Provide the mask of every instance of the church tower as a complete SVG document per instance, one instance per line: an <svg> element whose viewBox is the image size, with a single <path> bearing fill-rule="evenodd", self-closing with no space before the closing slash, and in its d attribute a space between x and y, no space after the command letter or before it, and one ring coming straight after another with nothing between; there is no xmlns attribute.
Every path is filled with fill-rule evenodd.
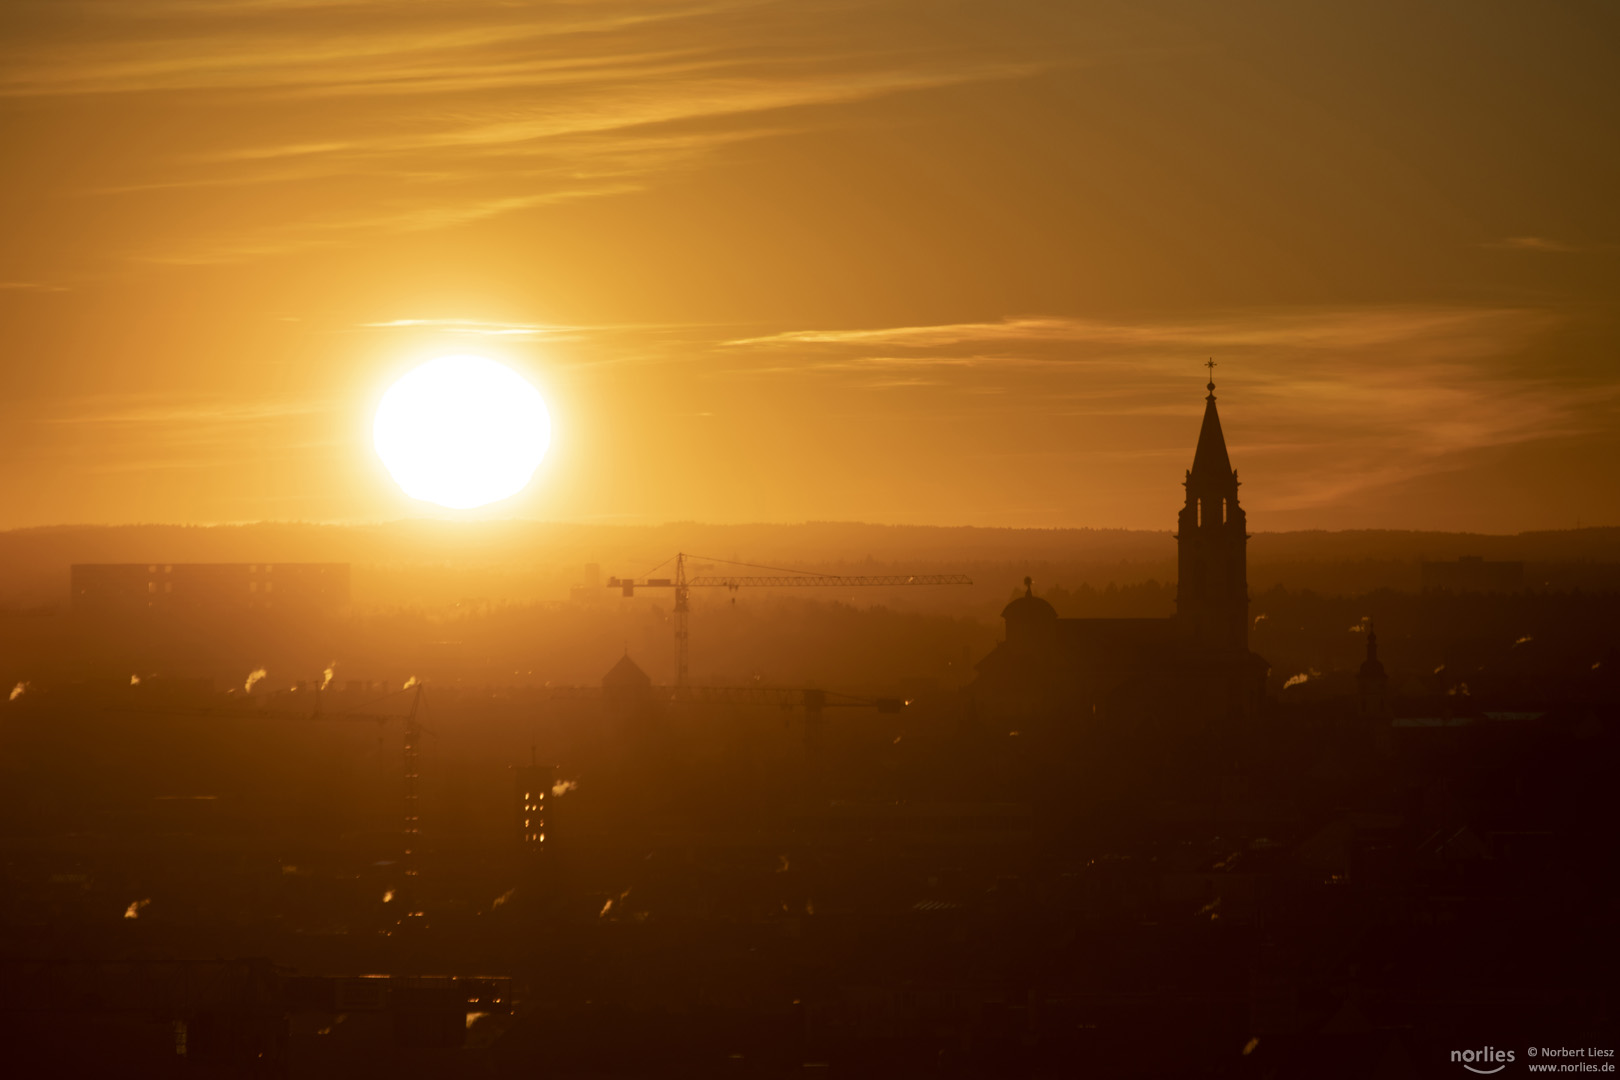
<svg viewBox="0 0 1620 1080"><path fill-rule="evenodd" d="M1366 642L1366 657L1358 672L1357 678L1361 715L1374 720L1387 717L1388 711L1387 689L1388 681L1386 670L1378 656L1377 636L1375 630L1369 625Z"/></svg>
<svg viewBox="0 0 1620 1080"><path fill-rule="evenodd" d="M1211 375L1202 426L1193 463L1185 479L1185 504L1178 519L1178 571L1177 618L1196 646L1215 652L1247 652L1249 602L1246 577L1246 517L1238 502L1238 474L1231 467L1217 411L1211 360Z"/></svg>

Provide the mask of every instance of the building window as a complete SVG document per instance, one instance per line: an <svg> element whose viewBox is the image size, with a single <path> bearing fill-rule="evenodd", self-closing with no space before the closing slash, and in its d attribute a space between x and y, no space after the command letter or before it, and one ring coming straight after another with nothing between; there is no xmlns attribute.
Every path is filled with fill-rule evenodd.
<svg viewBox="0 0 1620 1080"><path fill-rule="evenodd" d="M148 593L155 593L157 590L156 586L156 582L152 581L148 581Z"/></svg>

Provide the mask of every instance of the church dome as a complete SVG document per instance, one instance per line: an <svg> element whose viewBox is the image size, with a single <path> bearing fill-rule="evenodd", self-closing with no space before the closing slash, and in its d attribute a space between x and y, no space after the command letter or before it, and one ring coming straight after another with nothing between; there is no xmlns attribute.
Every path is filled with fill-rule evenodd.
<svg viewBox="0 0 1620 1080"><path fill-rule="evenodd" d="M1049 602L1032 594L1032 579L1025 577L1026 592L1024 596L1016 598L1006 606L1001 614L1007 624L1009 639L1024 636L1026 631L1040 633L1054 624L1058 618L1056 611Z"/></svg>
<svg viewBox="0 0 1620 1080"><path fill-rule="evenodd" d="M1009 621L1055 621L1058 616L1051 604L1041 598L1026 594L1010 602L1001 613L1002 618Z"/></svg>

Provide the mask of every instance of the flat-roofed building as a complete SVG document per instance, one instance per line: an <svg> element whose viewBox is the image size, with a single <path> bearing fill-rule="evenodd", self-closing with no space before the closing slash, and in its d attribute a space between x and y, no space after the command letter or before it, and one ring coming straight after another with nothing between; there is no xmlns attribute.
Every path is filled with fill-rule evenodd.
<svg viewBox="0 0 1620 1080"><path fill-rule="evenodd" d="M336 609L350 601L350 565L346 563L122 563L118 564L74 564L70 571L71 604L75 614L119 614L146 610L163 611L273 609Z"/></svg>

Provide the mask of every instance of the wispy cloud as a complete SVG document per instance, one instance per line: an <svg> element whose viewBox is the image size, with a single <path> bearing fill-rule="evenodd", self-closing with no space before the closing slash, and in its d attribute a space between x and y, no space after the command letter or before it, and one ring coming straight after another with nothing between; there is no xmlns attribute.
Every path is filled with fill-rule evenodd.
<svg viewBox="0 0 1620 1080"><path fill-rule="evenodd" d="M1536 346L1562 323L1557 314L1538 309L1410 305L1297 311L1226 312L1197 317L1109 320L1040 316L940 325L791 331L727 340L719 352L734 358L724 371L851 380L851 387L946 386L965 393L1012 390L1005 407L1027 414L1103 420L1181 416L1206 375L1199 365L1213 355L1219 394L1241 404L1245 420L1228 431L1235 455L1268 476L1264 499L1275 509L1304 508L1457 466L1460 454L1592 429L1612 421L1620 386L1549 378L1532 363ZM1181 442L1154 446L1152 428L1134 437L1131 454L1184 453ZM734 363L752 355L762 362L752 367ZM871 375L886 371L894 377L873 383Z"/></svg>
<svg viewBox="0 0 1620 1080"><path fill-rule="evenodd" d="M326 4L261 0L207 4L140 0L24 3L20 31L0 46L0 98L62 100L91 97L158 112L178 92L199 112L184 146L123 162L93 190L124 194L365 181L366 195L262 200L253 227L172 238L142 256L170 264L233 261L346 242L358 235L451 227L559 202L633 192L728 145L798 130L823 122L811 114L889 95L1028 75L1077 58L1050 44L966 42L899 15L904 5L851 6L830 0L729 0L522 4L477 0L379 0ZM226 122L225 113L247 110L257 119L251 124ZM851 34L850 22L870 22L870 33Z"/></svg>
<svg viewBox="0 0 1620 1080"><path fill-rule="evenodd" d="M1484 247L1508 250L1548 253L1567 253L1580 250L1573 246L1536 236L1521 236L1501 239L1483 244Z"/></svg>
<svg viewBox="0 0 1620 1080"><path fill-rule="evenodd" d="M344 403L333 399L284 397L236 399L213 397L152 395L133 399L96 397L62 400L31 418L31 422L59 433L46 442L58 453L71 457L90 473L137 473L155 470L219 470L279 458L328 453L346 441L332 422Z"/></svg>
<svg viewBox="0 0 1620 1080"><path fill-rule="evenodd" d="M1369 347L1419 339L1467 350L1478 349L1504 329L1523 334L1528 328L1547 325L1547 313L1518 309L1485 309L1454 307L1400 306L1396 307L1289 312L1240 312L1187 319L1124 321L1028 316L985 322L869 329L791 331L729 341L727 345L754 348L811 345L934 348L991 342L1047 343L1112 350L1161 347L1220 349L1267 347L1342 348ZM1071 349L1065 354L1070 360L1082 355Z"/></svg>
<svg viewBox="0 0 1620 1080"><path fill-rule="evenodd" d="M531 338L575 338L586 328L527 323L508 323L458 319L430 318L408 318L360 324L364 329L429 329L448 333L490 337Z"/></svg>
<svg viewBox="0 0 1620 1080"><path fill-rule="evenodd" d="M252 400L169 398L130 401L122 397L117 399L93 398L61 403L56 410L40 417L39 422L55 425L166 426L181 428L191 426L275 423L288 419L322 414L330 411L339 404L335 401L288 398Z"/></svg>
<svg viewBox="0 0 1620 1080"><path fill-rule="evenodd" d="M62 292L67 291L65 286L29 281L0 281L0 291L27 292Z"/></svg>

